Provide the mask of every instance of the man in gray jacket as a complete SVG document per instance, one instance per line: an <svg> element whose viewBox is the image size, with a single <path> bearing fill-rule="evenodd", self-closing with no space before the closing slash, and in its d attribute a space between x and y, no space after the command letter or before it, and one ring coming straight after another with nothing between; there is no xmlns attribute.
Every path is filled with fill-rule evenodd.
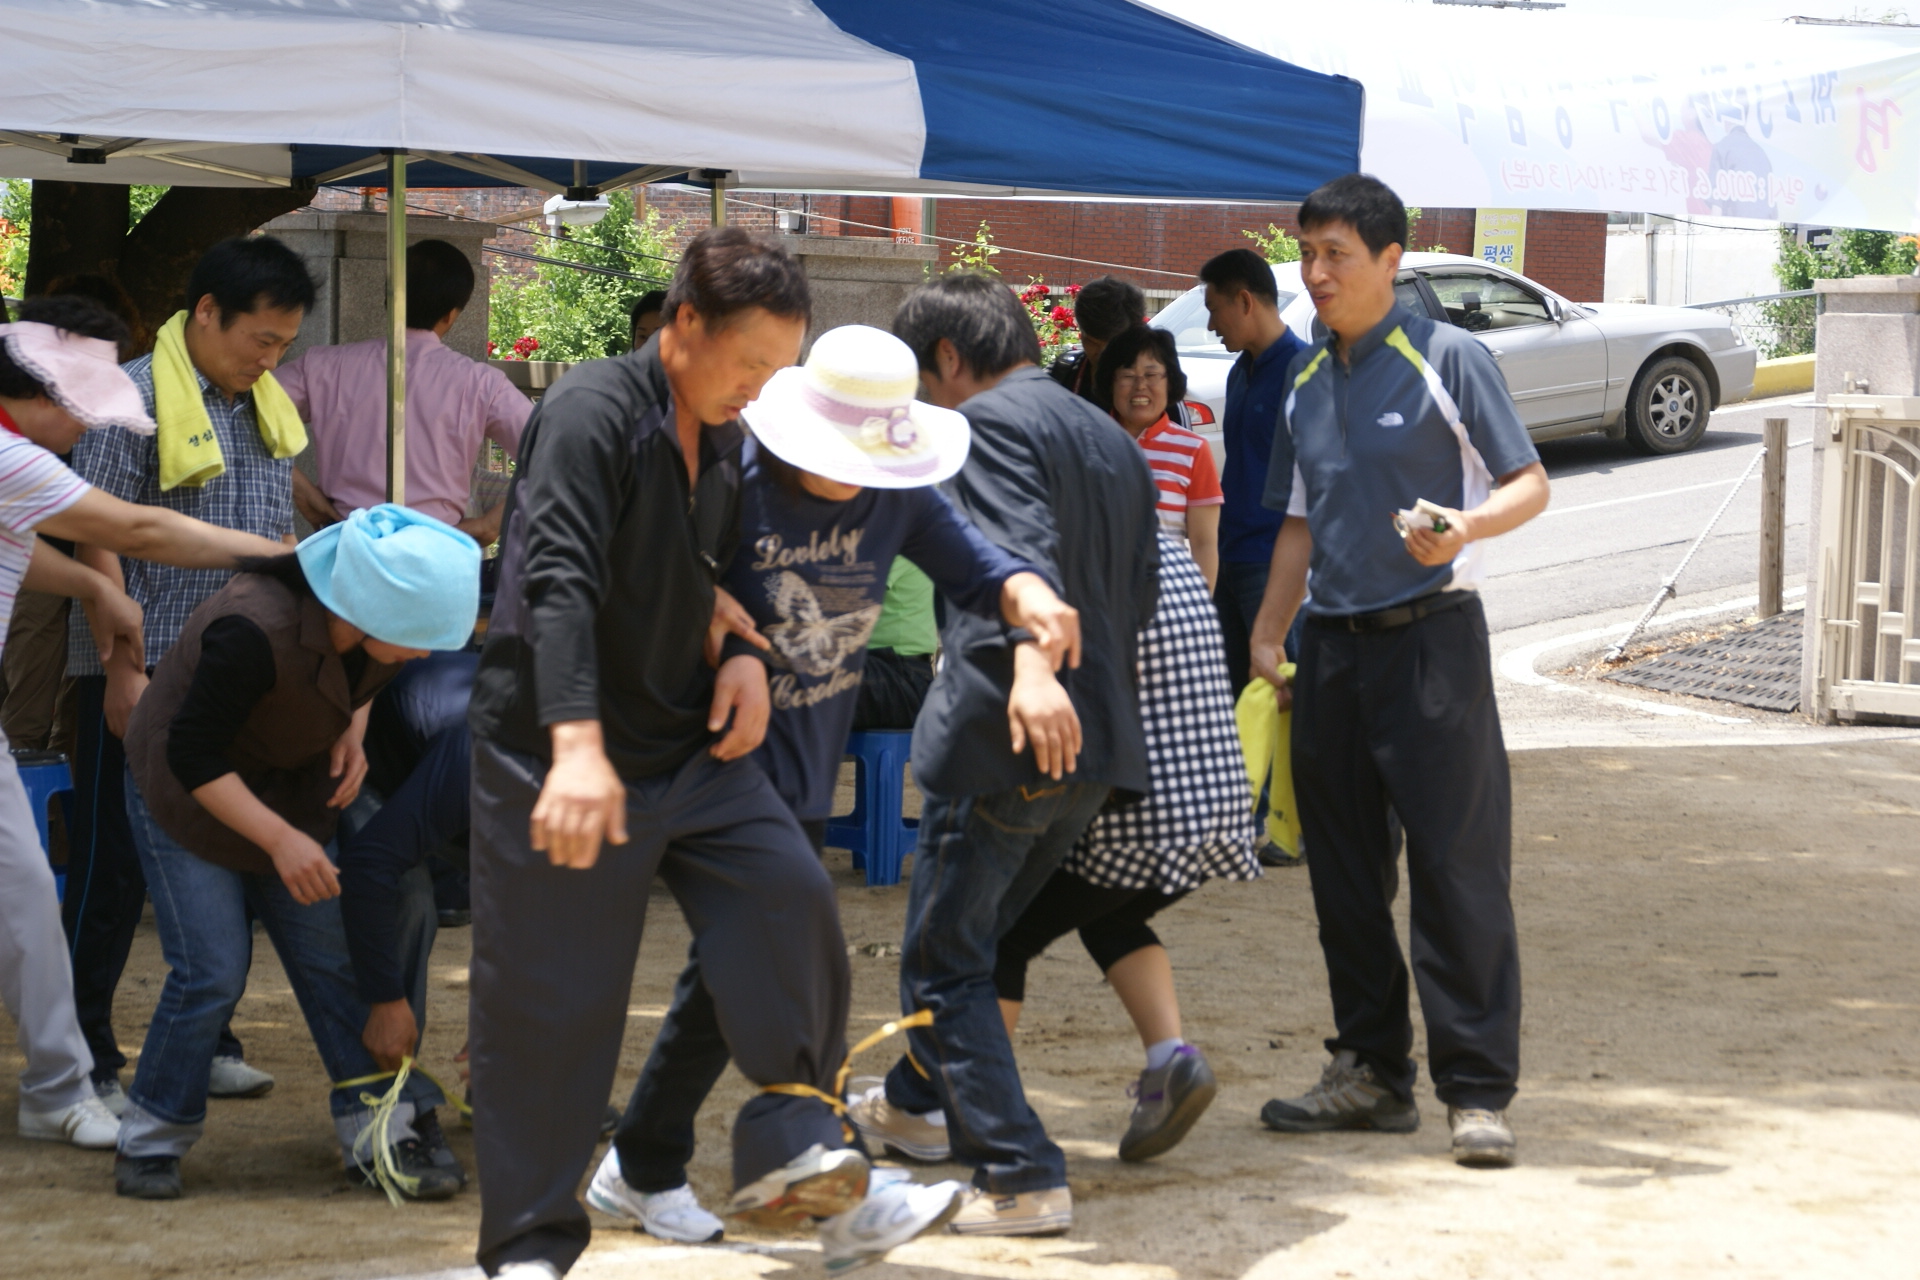
<svg viewBox="0 0 1920 1280"><path fill-rule="evenodd" d="M953 274L921 288L900 308L893 329L917 353L926 400L965 413L973 433L969 462L947 486L955 505L993 542L1036 567L1080 614L1083 643L1059 671L1026 633L955 612L942 636L946 662L933 684L911 746L915 778L925 794L900 969L904 1010L932 1012L933 1024L910 1032L910 1049L880 1086L854 1101L849 1114L870 1145L920 1159L953 1159L974 1165L976 1194L953 1221L956 1233L1013 1235L1058 1234L1073 1221L1064 1158L1025 1099L991 978L1000 931L1031 901L1113 790L1142 793L1149 782L1134 678L1138 630L1150 622L1158 594L1154 488L1142 453L1116 424L1042 371L1032 325L1003 283L983 275Z"/></svg>

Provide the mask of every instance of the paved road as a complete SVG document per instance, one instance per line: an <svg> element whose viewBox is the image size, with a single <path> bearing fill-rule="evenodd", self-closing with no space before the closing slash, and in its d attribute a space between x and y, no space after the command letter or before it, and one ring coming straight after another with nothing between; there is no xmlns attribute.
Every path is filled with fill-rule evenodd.
<svg viewBox="0 0 1920 1280"><path fill-rule="evenodd" d="M1679 456L1653 458L1634 454L1624 445L1593 435L1542 444L1540 452L1553 484L1552 506L1541 518L1490 545L1486 599L1491 630L1499 631L1646 603L1680 560L1759 449L1764 417L1787 416L1790 445L1812 438L1814 409L1791 406L1798 397L1725 407L1716 413L1700 446ZM1678 583L1679 601L1666 608L1684 608L1690 595L1757 583L1760 477L1756 469ZM1790 584L1806 571L1812 449L1804 444L1788 452L1786 570Z"/></svg>

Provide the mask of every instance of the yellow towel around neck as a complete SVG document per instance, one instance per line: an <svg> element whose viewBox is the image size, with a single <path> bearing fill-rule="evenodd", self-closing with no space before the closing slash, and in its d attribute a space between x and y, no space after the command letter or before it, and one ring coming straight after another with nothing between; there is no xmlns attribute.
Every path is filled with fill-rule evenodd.
<svg viewBox="0 0 1920 1280"><path fill-rule="evenodd" d="M167 321L158 332L152 363L161 491L170 491L179 486L200 487L226 470L223 453L205 405L201 385L186 348L184 336L188 315L183 309ZM262 439L273 458L288 458L305 449L308 437L296 407L271 374L264 373L251 389L255 419Z"/></svg>

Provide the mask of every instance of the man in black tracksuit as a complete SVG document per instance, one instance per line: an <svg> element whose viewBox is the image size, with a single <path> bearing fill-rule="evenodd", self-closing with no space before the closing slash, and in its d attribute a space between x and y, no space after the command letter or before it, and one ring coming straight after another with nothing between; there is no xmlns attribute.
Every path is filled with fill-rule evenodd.
<svg viewBox="0 0 1920 1280"><path fill-rule="evenodd" d="M742 655L711 671L702 650L719 574L739 538L740 411L775 370L795 360L809 308L805 277L785 253L725 228L705 233L688 247L668 301L669 326L639 351L578 368L546 397L528 428L506 518L499 594L474 690L472 1084L483 1209L478 1258L490 1274L565 1272L586 1246L590 1226L575 1193L596 1141L620 1046L650 883L659 873L683 907L733 1060L763 1091L743 1107L734 1130L735 1213L762 1222L839 1214L858 1204L867 1187L865 1158L848 1149L826 1096L844 1059L850 978L831 882L791 813L750 758L769 713L764 663Z"/></svg>

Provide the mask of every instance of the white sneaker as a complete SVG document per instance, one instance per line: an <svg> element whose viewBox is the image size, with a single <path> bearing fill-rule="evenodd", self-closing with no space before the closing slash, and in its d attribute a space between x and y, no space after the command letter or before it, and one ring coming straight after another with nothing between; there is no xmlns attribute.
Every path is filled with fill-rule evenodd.
<svg viewBox="0 0 1920 1280"><path fill-rule="evenodd" d="M209 1081L209 1096L219 1098L250 1098L263 1096L274 1087L275 1081L271 1075L252 1066L239 1057L219 1056L213 1060Z"/></svg>
<svg viewBox="0 0 1920 1280"><path fill-rule="evenodd" d="M968 1188L954 1180L923 1186L909 1180L891 1179L871 1191L859 1206L820 1223L819 1232L827 1274L838 1275L882 1260L890 1250L947 1224L963 1205Z"/></svg>
<svg viewBox="0 0 1920 1280"><path fill-rule="evenodd" d="M495 1275L494 1280L561 1280L561 1271L551 1263L544 1260L506 1263Z"/></svg>
<svg viewBox="0 0 1920 1280"><path fill-rule="evenodd" d="M654 1237L675 1242L697 1244L718 1241L723 1236L724 1224L700 1205L690 1185L654 1194L637 1191L623 1180L617 1150L609 1149L590 1183L586 1197L589 1204L599 1211L638 1223L643 1230Z"/></svg>
<svg viewBox="0 0 1920 1280"><path fill-rule="evenodd" d="M68 1107L46 1112L31 1111L23 1103L18 1112L18 1127L20 1135L25 1138L67 1142L84 1149L111 1149L116 1146L120 1122L97 1095L91 1095Z"/></svg>
<svg viewBox="0 0 1920 1280"><path fill-rule="evenodd" d="M870 1166L864 1154L852 1148L829 1149L818 1142L791 1161L734 1193L726 1215L754 1227L771 1230L791 1229L813 1218L829 1218L855 1210L868 1194Z"/></svg>
<svg viewBox="0 0 1920 1280"><path fill-rule="evenodd" d="M128 1098L118 1079L111 1077L103 1081L96 1082L94 1086L96 1095L107 1109L116 1117L123 1116L128 1103Z"/></svg>

